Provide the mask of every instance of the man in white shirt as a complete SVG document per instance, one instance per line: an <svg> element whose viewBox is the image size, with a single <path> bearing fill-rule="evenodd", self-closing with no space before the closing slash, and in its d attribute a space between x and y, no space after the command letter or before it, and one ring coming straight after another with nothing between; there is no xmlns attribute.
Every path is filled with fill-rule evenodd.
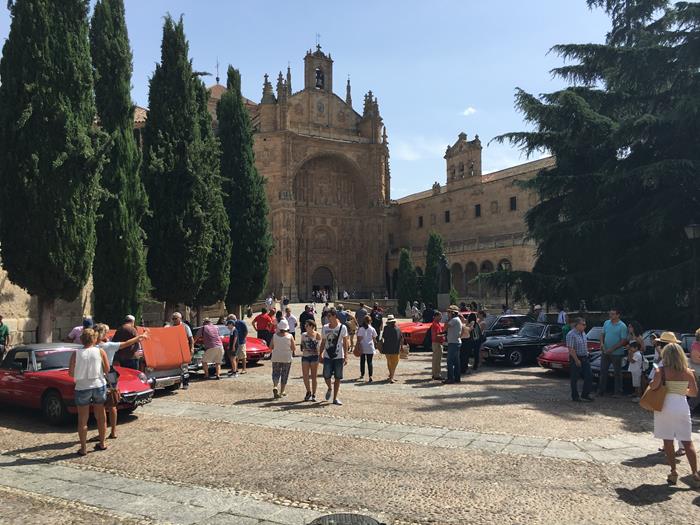
<svg viewBox="0 0 700 525"><path fill-rule="evenodd" d="M560 306L557 321L558 324L566 324L566 322L567 314L563 307Z"/></svg>
<svg viewBox="0 0 700 525"><path fill-rule="evenodd" d="M287 320L289 327L288 333L291 334L292 338L295 339L295 331L298 324L298 320L292 313L291 308L287 306L285 309L285 319Z"/></svg>
<svg viewBox="0 0 700 525"><path fill-rule="evenodd" d="M328 324L323 326L320 350L320 361L323 365L323 376L328 388L325 398L328 402L333 394L333 405L342 405L342 403L338 398L340 383L343 377L343 369L347 362L347 354L349 350L349 341L347 327L339 322L335 308L330 308L328 312ZM335 378L333 385L331 387L331 377Z"/></svg>

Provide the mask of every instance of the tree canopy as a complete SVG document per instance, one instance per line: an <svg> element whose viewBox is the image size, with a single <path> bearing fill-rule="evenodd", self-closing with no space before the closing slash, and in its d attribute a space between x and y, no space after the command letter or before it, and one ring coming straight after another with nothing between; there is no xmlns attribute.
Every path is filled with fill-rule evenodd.
<svg viewBox="0 0 700 525"><path fill-rule="evenodd" d="M442 237L437 232L431 232L428 241L426 248L426 264L424 276L422 282L422 299L427 303L437 307L437 299L440 275L439 261L444 252L443 241Z"/></svg>
<svg viewBox="0 0 700 525"><path fill-rule="evenodd" d="M692 281L691 247L684 233L684 226L699 220L700 196L700 4L681 2L672 6L661 0L588 0L590 7L601 7L611 16L612 27L604 44L559 44L552 49L570 63L552 71L570 83L569 88L536 97L518 89L515 103L535 129L530 132L510 133L497 138L517 144L529 154L542 149L556 155L556 167L542 172L525 184L539 196L539 202L525 216L530 235L539 243L534 271L543 279L562 279L558 291L573 305L584 299L589 306L604 308L616 303L645 323L677 323L690 321L688 305Z"/></svg>
<svg viewBox="0 0 700 525"><path fill-rule="evenodd" d="M412 302L418 299L416 272L409 251L404 247L400 253L398 273L398 281L396 291L399 312L403 315L410 313L405 311L407 303Z"/></svg>

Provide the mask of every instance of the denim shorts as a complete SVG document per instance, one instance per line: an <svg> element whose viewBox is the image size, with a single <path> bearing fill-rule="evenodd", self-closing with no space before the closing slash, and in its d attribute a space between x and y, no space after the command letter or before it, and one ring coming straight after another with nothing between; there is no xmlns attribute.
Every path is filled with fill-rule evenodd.
<svg viewBox="0 0 700 525"><path fill-rule="evenodd" d="M75 402L76 406L88 406L92 404L104 404L106 401L107 386L105 385L100 387L84 390L75 390Z"/></svg>
<svg viewBox="0 0 700 525"><path fill-rule="evenodd" d="M301 360L303 364L304 363L309 363L311 364L320 362L319 361L319 356L317 355L313 355L311 356L302 356Z"/></svg>
<svg viewBox="0 0 700 525"><path fill-rule="evenodd" d="M336 359L332 359L324 358L323 365L323 375L324 379L330 379L333 375L338 380L344 379L343 378L344 359L340 358Z"/></svg>

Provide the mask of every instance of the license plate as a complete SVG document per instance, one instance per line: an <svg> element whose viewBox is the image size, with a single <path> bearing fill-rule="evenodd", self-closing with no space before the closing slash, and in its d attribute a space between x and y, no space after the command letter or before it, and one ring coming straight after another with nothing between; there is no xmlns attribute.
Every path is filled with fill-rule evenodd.
<svg viewBox="0 0 700 525"><path fill-rule="evenodd" d="M551 368L555 368L559 369L563 368L563 365L560 363L552 363L551 366Z"/></svg>
<svg viewBox="0 0 700 525"><path fill-rule="evenodd" d="M150 403L152 399L151 397L144 397L146 398L136 399L133 404L136 406L141 406Z"/></svg>

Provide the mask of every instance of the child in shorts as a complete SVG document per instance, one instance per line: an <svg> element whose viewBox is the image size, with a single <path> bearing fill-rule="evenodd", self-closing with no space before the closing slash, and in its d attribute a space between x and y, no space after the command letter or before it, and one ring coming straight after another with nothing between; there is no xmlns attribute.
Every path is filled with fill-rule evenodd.
<svg viewBox="0 0 700 525"><path fill-rule="evenodd" d="M633 399L634 402L639 402L641 395L641 382L644 360L638 341L631 341L628 347L628 371L630 372L632 379L632 385L635 391L635 396Z"/></svg>

